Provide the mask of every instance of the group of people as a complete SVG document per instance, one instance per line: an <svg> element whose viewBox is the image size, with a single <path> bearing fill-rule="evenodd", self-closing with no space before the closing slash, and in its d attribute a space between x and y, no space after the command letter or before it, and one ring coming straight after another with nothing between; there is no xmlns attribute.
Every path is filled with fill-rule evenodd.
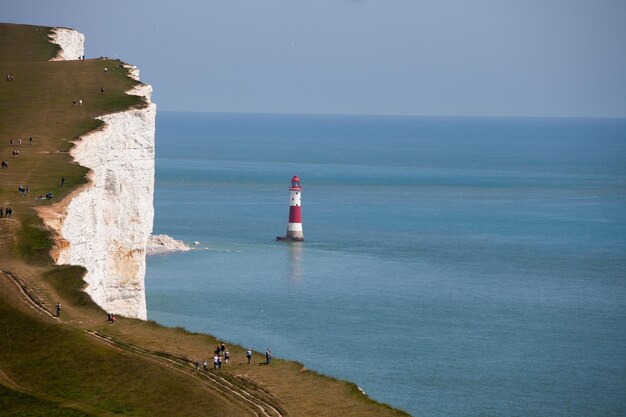
<svg viewBox="0 0 626 417"><path fill-rule="evenodd" d="M11 218L14 210L10 207L4 208L0 206L0 218ZM20 184L18 187L18 193L22 196L26 196L30 195L30 187L28 186L25 187ZM49 192L43 195L39 195L36 199L45 200L53 198L53 192ZM22 145L22 139L15 140L12 138L10 138L10 146L18 145ZM1 165L2 169L5 169L9 167L8 160L2 160ZM19 150L13 148L12 152L12 156L15 157L19 156ZM62 177L60 181L61 188L65 185L65 177ZM29 136L28 141L31 145L33 142L33 138Z"/></svg>
<svg viewBox="0 0 626 417"><path fill-rule="evenodd" d="M5 207L0 207L0 218L5 218L9 219L12 218L13 210L11 207L3 208ZM30 187L24 187L21 185L18 186L18 191L20 195L25 196L30 193ZM12 146L16 144L21 146L22 142L22 139L19 139L15 142L13 138L10 138L10 145ZM1 160L1 169L7 169L9 165L7 160ZM19 150L13 149L12 152L12 157L14 158L19 156L20 154ZM13 74L9 74L11 75L7 75L7 81L13 81ZM32 137L30 137L29 141L32 145Z"/></svg>
<svg viewBox="0 0 626 417"><path fill-rule="evenodd" d="M6 79L8 81L12 81L14 80L14 76L11 72L11 74L7 74Z"/></svg>
<svg viewBox="0 0 626 417"><path fill-rule="evenodd" d="M229 365L230 359L230 354L223 341L219 343L214 351L213 364L213 369L216 370L221 368L223 364ZM265 360L266 365L269 365L271 360L271 350L268 348L265 354ZM252 348L247 348L246 353L247 363L250 364L252 357ZM203 370L208 371L208 364L205 359L202 364ZM195 364L196 370L200 370L200 362L196 360Z"/></svg>
<svg viewBox="0 0 626 417"><path fill-rule="evenodd" d="M73 101L73 107L76 107L77 105L77 103L79 107L82 107L83 105L83 100L81 99L78 100L78 102L77 101L75 98Z"/></svg>
<svg viewBox="0 0 626 417"><path fill-rule="evenodd" d="M12 149L12 157L14 158L19 156L20 155L20 151L16 149ZM2 161L2 168L8 168L8 161L4 160L6 161ZM13 138L10 138L10 144L12 147L15 143ZM17 145L21 145L22 143L22 139L18 139L17 141ZM29 138L29 143L32 144L32 137Z"/></svg>
<svg viewBox="0 0 626 417"><path fill-rule="evenodd" d="M213 365L213 369L220 369L223 363L228 365L230 360L230 354L224 343L225 342L220 342L217 346L214 352ZM207 370L206 361L204 363L204 369Z"/></svg>
<svg viewBox="0 0 626 417"><path fill-rule="evenodd" d="M41 200L45 200L52 199L53 197L53 193L51 192L49 192L43 195L39 195L36 199Z"/></svg>
<svg viewBox="0 0 626 417"><path fill-rule="evenodd" d="M11 218L13 213L13 209L11 207L7 207L5 210L3 207L0 207L0 218L2 218L6 216L6 218Z"/></svg>

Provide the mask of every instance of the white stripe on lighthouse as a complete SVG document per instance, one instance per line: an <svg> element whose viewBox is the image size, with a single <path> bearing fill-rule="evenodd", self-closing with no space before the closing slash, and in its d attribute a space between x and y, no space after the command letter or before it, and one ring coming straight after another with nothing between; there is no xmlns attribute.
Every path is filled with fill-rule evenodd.
<svg viewBox="0 0 626 417"><path fill-rule="evenodd" d="M302 223L288 223L288 231L299 231L301 232L303 230L302 225Z"/></svg>
<svg viewBox="0 0 626 417"><path fill-rule="evenodd" d="M298 191L291 191L290 194L290 206L300 206L301 204L301 199L300 192Z"/></svg>

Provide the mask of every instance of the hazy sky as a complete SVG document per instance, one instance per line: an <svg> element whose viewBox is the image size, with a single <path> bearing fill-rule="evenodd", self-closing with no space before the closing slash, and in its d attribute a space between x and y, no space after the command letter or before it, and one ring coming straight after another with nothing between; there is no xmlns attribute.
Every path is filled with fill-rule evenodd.
<svg viewBox="0 0 626 417"><path fill-rule="evenodd" d="M202 111L450 115L543 116L626 116L626 0L290 0L156 1L1 0L0 21L70 27L86 34L86 57L105 55L121 58L140 67L143 80L154 86L154 100L161 110Z"/></svg>

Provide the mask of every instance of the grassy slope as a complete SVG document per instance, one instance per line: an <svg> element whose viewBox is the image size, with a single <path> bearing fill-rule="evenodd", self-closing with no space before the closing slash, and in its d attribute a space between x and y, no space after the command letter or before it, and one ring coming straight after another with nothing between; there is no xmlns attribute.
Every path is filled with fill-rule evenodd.
<svg viewBox="0 0 626 417"><path fill-rule="evenodd" d="M229 404L217 395L208 395L200 384L192 378L182 378L173 370L153 364L145 359L116 351L91 338L78 328L43 322L7 302L6 295L11 293L11 289L5 287L0 305L0 317L11 317L3 320L5 337L0 340L0 349L3 353L2 370L15 381L44 400L56 403L58 407L73 409L94 415L122 414L126 415L167 416L180 407L181 399L188 404L184 413L173 413L180 415L241 415L242 410Z"/></svg>
<svg viewBox="0 0 626 417"><path fill-rule="evenodd" d="M72 140L99 126L96 116L143 104L140 99L123 93L135 84L118 65L120 61L102 60L47 62L56 52L56 47L46 41L49 28L19 25L0 24L0 123L0 159L9 159L9 169L0 171L0 206L14 208L14 220L0 220L0 269L18 274L44 305L51 306L59 299L64 305L62 323L27 307L16 286L0 275L0 410L10 410L15 415L169 415L245 415L250 414L241 403L225 397L219 390L207 388L200 375L188 368L175 370L153 360L116 349L89 336L84 330L96 331L119 342L120 346L136 346L163 356L206 360L217 340L213 337L160 326L154 323L125 319L113 326L106 324L104 312L82 292L82 268L53 266L49 257L50 237L33 210L37 204L50 204L32 197L51 190L57 200L85 182L86 170L72 162L68 152ZM301 364L274 359L270 367L260 365L262 356L256 353L253 365L246 365L242 347L231 346L232 365L219 373L235 384L265 396L287 416L396 416L405 414L365 398L354 385L304 370ZM20 197L16 191L19 184L31 186L31 197ZM82 98L85 104L82 108L72 108L72 100ZM9 138L24 140L21 146L9 146ZM9 83L3 79L9 73L15 74L15 81ZM66 188L58 186L61 175L66 177ZM19 158L11 158L12 149L20 149ZM101 86L107 91L104 96L98 94ZM33 145L28 143L27 137L33 137Z"/></svg>
<svg viewBox="0 0 626 417"><path fill-rule="evenodd" d="M0 408L3 416L9 416L32 417L44 415L52 417L84 417L90 415L77 410L61 406L53 402L40 399L24 393L13 391L0 385Z"/></svg>

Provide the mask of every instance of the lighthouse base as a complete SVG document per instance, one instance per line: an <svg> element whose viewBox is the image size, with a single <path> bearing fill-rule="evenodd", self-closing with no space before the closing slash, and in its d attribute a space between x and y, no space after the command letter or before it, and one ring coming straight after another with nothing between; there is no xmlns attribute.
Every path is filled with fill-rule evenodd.
<svg viewBox="0 0 626 417"><path fill-rule="evenodd" d="M276 236L276 241L293 242L303 242L305 238L301 237L283 236L278 236L277 238Z"/></svg>

